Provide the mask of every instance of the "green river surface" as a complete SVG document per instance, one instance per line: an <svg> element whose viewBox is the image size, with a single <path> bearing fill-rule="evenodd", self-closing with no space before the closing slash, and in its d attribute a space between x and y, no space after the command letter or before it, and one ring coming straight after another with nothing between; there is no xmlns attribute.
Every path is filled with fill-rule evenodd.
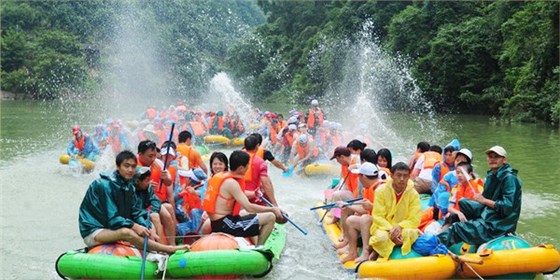
<svg viewBox="0 0 560 280"><path fill-rule="evenodd" d="M58 279L55 269L56 258L65 251L84 247L78 228L77 218L79 205L89 184L103 168L110 168L113 159L101 159L96 170L91 174L77 174L58 163L58 157L64 153L71 136L70 127L77 122L84 130L91 133L95 124L109 118L133 119L140 115L145 106L125 103L117 107L111 107L110 103L54 101L50 102L28 101L1 101L0 144L0 205L0 274L2 279ZM560 247L560 229L558 225L560 208L560 135L558 130L540 124L502 124L484 116L457 115L437 117L439 125L431 130L416 130L418 122L404 115L393 115L386 124L399 137L384 137L384 143L394 152L393 164L398 160L405 160L414 149L416 142L433 139L429 131L441 136L438 144L443 146L454 137L458 137L464 147L468 148L474 153L475 172L484 178L487 168L484 151L494 145L501 145L507 150L510 164L518 171L523 183L523 201L522 212L517 233L534 245L545 243ZM328 240L317 223L317 216L308 209L321 199L323 190L330 184L330 178L283 178L279 170L271 168L270 173L280 203L300 225L309 231L309 235L303 236L294 227L288 227L288 242L281 259L266 279L353 279L354 276L342 269ZM559 273L544 278L560 278ZM270 104L276 109L286 106ZM368 127L374 132L376 127ZM425 131L416 135L415 131Z"/></svg>

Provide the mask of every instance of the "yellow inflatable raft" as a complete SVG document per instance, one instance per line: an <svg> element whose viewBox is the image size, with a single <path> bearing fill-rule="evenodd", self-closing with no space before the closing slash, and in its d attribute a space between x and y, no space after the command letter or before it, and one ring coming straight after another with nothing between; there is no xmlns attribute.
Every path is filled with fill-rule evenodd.
<svg viewBox="0 0 560 280"><path fill-rule="evenodd" d="M232 145L237 147L240 146L244 146L244 142L245 138L241 138L237 137L238 138L234 138L231 143Z"/></svg>
<svg viewBox="0 0 560 280"><path fill-rule="evenodd" d="M411 279L434 279L461 278L476 278L475 270L481 277L490 277L499 276L509 278L535 278L535 274L539 273L548 274L553 273L560 268L560 253L551 245L545 245L532 247L524 240L516 236L506 236L491 241L484 245L485 249L479 249L478 253L463 254L461 258L473 260L482 260L482 264L457 262L450 255L421 256L413 251L405 257L400 254L400 249L396 248L389 259L381 258L375 261L366 261L358 265L353 261L344 262L343 267L348 270L356 271L360 278L388 278ZM323 229L332 243L337 245L341 230L337 223L333 224L328 224L330 217L322 220ZM469 251L469 244L464 244L463 248L456 246L457 251ZM320 219L325 213L324 209L316 209ZM339 259L345 258L345 254L339 255ZM315 206L325 205L320 203Z"/></svg>
<svg viewBox="0 0 560 280"><path fill-rule="evenodd" d="M90 172L94 170L95 168L95 162L92 161L84 158L80 158L72 159L72 157L66 154L64 154L59 157L59 162L66 165L70 164L71 161L76 160L82 167L85 172Z"/></svg>
<svg viewBox="0 0 560 280"><path fill-rule="evenodd" d="M230 139L227 138L227 137L219 135L208 135L204 137L204 143L207 144L218 144L229 145L230 143Z"/></svg>
<svg viewBox="0 0 560 280"><path fill-rule="evenodd" d="M340 172L340 167L337 166L328 162L315 162L304 167L304 172L307 176L328 175L335 176L339 174Z"/></svg>

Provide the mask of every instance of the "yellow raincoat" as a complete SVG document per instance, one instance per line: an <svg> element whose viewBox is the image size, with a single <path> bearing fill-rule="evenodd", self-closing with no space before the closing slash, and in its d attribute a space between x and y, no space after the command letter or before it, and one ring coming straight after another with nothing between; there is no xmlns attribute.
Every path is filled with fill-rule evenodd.
<svg viewBox="0 0 560 280"><path fill-rule="evenodd" d="M369 244L381 257L388 258L392 252L395 245L390 238L389 231L398 224L402 229L403 244L401 249L403 255L410 253L412 245L418 237L417 227L419 226L421 218L421 204L419 199L419 195L414 188L414 183L409 179L407 186L398 203L397 204L395 191L392 186L393 180L389 178L386 183L377 188L375 192L373 212L372 213L373 223L370 229L371 236L369 240Z"/></svg>

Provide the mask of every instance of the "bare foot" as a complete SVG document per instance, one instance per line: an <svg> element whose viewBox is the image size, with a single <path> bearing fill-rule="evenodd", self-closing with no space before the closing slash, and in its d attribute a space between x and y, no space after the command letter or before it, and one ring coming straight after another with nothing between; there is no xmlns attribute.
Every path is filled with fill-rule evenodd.
<svg viewBox="0 0 560 280"><path fill-rule="evenodd" d="M349 253L349 254L340 260L340 262L344 264L346 262L353 260L357 257L357 254L355 253Z"/></svg>
<svg viewBox="0 0 560 280"><path fill-rule="evenodd" d="M329 220L327 224L334 224L338 222L339 220L339 218L333 217L332 218L330 221Z"/></svg>
<svg viewBox="0 0 560 280"><path fill-rule="evenodd" d="M337 254L340 255L348 253L349 249L349 247L347 244L346 246L341 248L337 250Z"/></svg>
<svg viewBox="0 0 560 280"><path fill-rule="evenodd" d="M171 247L173 248L173 252L175 252L179 250L183 250L190 251L190 245L186 244L182 244L184 245L172 246Z"/></svg>
<svg viewBox="0 0 560 280"><path fill-rule="evenodd" d="M378 259L379 255L377 252L373 251L372 251L369 256L369 260L372 261L374 261Z"/></svg>
<svg viewBox="0 0 560 280"><path fill-rule="evenodd" d="M347 240L342 240L341 242L337 244L333 244L333 247L336 249L340 249L348 245L349 241Z"/></svg>
<svg viewBox="0 0 560 280"><path fill-rule="evenodd" d="M355 259L354 260L355 263L358 264L365 261L369 260L369 255L370 255L369 251L365 250L363 250L361 255L359 255L361 256Z"/></svg>
<svg viewBox="0 0 560 280"><path fill-rule="evenodd" d="M345 241L345 237L343 232L342 231L338 239L339 242L344 242Z"/></svg>

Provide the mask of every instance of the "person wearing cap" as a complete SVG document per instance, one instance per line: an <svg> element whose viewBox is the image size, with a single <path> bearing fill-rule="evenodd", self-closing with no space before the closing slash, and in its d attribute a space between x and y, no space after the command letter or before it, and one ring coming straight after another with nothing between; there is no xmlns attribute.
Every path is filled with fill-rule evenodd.
<svg viewBox="0 0 560 280"><path fill-rule="evenodd" d="M457 174L456 172L457 168L460 163L465 162L471 164L473 158L470 149L463 148L455 153L454 166L454 170L449 172L445 175L444 175L442 180L436 185L435 189L432 189L433 193L428 206L434 206L434 219L436 220L440 218L438 214L448 208L448 203L451 192L452 187L458 184Z"/></svg>
<svg viewBox="0 0 560 280"><path fill-rule="evenodd" d="M228 122L222 111L218 111L214 116L210 117L209 121L208 122L209 133L215 135L221 135L231 139L233 138L231 131L226 124L228 123Z"/></svg>
<svg viewBox="0 0 560 280"><path fill-rule="evenodd" d="M419 195L414 187L414 183L410 180L410 169L408 165L403 162L399 162L391 167L392 176L386 183L378 187L375 192L372 215L372 225L370 229L371 236L369 240L369 244L373 250L369 258L374 260L378 257L388 258L392 252L395 246L400 246L402 254L405 255L410 254L412 245L418 237L418 226L420 225L421 213L421 205Z"/></svg>
<svg viewBox="0 0 560 280"><path fill-rule="evenodd" d="M306 116L306 120L307 126L311 135L315 135L317 128L321 126L322 125L325 118L324 112L323 111L319 106L319 102L315 99L314 98L311 102L311 107L310 107Z"/></svg>
<svg viewBox="0 0 560 280"><path fill-rule="evenodd" d="M297 139L293 144L290 155L290 164L295 167L301 166L302 168L311 163L317 160L318 154L319 156L319 151L316 147L314 141L311 140L311 137L306 134L300 134Z"/></svg>
<svg viewBox="0 0 560 280"><path fill-rule="evenodd" d="M71 156L85 158L89 160L95 161L99 154L99 150L97 146L93 140L92 137L82 132L81 128L77 125L72 127L72 132L73 136L69 143L67 147L67 154Z"/></svg>
<svg viewBox="0 0 560 280"><path fill-rule="evenodd" d="M136 177L134 185L135 189L135 195L138 199L141 209L145 209L150 215L150 220L153 226L151 229L151 234L154 240L158 242L162 239L157 235L163 233L163 228L160 217L159 213L161 209L161 202L154 192L152 187L150 185L150 179L151 173L149 167L136 167Z"/></svg>
<svg viewBox="0 0 560 280"><path fill-rule="evenodd" d="M461 241L469 244L479 245L509 233L515 233L521 210L522 196L522 185L521 181L517 176L518 171L512 168L507 161L507 152L502 146L494 146L486 151L487 159L490 170L488 171L482 194L475 194L473 199L463 199L459 201L459 207L469 221L454 224L438 235L438 239L447 246L461 242Z"/></svg>
<svg viewBox="0 0 560 280"><path fill-rule="evenodd" d="M208 173L208 169L206 165L202 159L200 153L196 149L192 147L192 134L188 131L180 131L178 138L179 143L177 146L177 151L180 155L177 160L178 162L178 167L183 169L188 170L196 168L200 168L205 172L203 173Z"/></svg>
<svg viewBox="0 0 560 280"><path fill-rule="evenodd" d="M145 236L149 237L147 244L148 250L165 252L171 254L178 250L188 249L189 245L174 246L161 244L155 241L151 230L152 224L146 220L147 214L146 210L141 208L141 204L136 195L134 186L137 164L137 157L131 151L122 151L116 157L116 170L100 174L100 177L90 184L79 209L79 225L80 233L88 247L92 247L101 244L113 243L122 240L129 242L138 248L142 248Z"/></svg>
<svg viewBox="0 0 560 280"><path fill-rule="evenodd" d="M289 159L290 154L292 150L292 147L295 141L294 141L296 134L297 128L296 124L293 123L288 125L287 129L283 130L282 134L281 147L279 153L281 156L283 162L286 163Z"/></svg>
<svg viewBox="0 0 560 280"><path fill-rule="evenodd" d="M138 166L149 167L151 173L150 180L150 184L155 194L163 204L159 213L165 231L167 236L175 236L175 231L174 206L170 202L174 204L173 189L173 179L168 169L164 169L164 162L156 158L157 154L157 144L149 140L143 140L138 145L138 152L137 156L138 160ZM163 243L175 245L175 239L173 238L167 239L166 236L160 236ZM167 148L161 150L164 159L168 149ZM169 151L170 156L175 154L170 146Z"/></svg>
<svg viewBox="0 0 560 280"><path fill-rule="evenodd" d="M349 166L356 164L357 158L352 156L350 151L347 147L339 146L334 151L330 159L331 160L335 159L341 166L341 173L340 177L342 181L335 192L332 195L332 201L343 201L356 198L359 196L358 179L358 174L350 172ZM342 233L339 239L339 243L334 245L335 249L340 249L344 247L348 244L348 240L346 239L347 231L347 225L342 222ZM335 223L339 219L335 217L328 223Z"/></svg>
<svg viewBox="0 0 560 280"><path fill-rule="evenodd" d="M178 204L176 212L178 215L180 223L177 224L177 231L178 235L199 234L204 222L202 206L200 195L201 195L200 189L205 183L208 177L201 169L197 168L188 171L184 170L179 171L180 176L186 178L185 185L181 187L182 191L177 194L177 202Z"/></svg>
<svg viewBox="0 0 560 280"><path fill-rule="evenodd" d="M342 207L342 222L347 224L348 230L348 249L347 256L341 260L342 263L353 260L357 263L368 260L370 252L368 244L370 236L369 231L372 224L372 219L371 212L373 208L374 195L375 191L384 181L379 180L379 171L376 165L370 162L364 162L359 168L351 171L353 173L358 174L360 183L364 186L362 190L362 200L346 207L343 201L336 202ZM357 254L357 240L360 233L364 247L359 258Z"/></svg>

